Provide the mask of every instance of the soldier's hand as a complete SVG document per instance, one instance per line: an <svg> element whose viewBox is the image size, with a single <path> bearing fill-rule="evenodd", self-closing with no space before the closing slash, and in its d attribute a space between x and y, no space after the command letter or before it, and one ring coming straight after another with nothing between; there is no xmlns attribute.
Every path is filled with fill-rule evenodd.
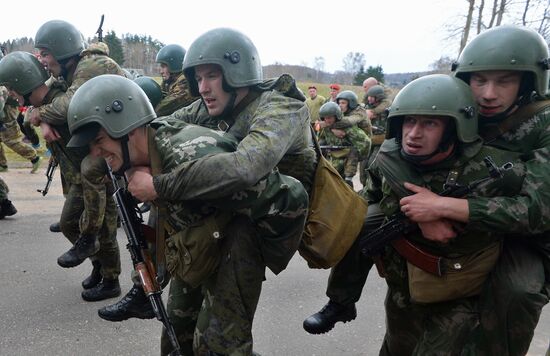
<svg viewBox="0 0 550 356"><path fill-rule="evenodd" d="M38 109L32 109L28 116L28 119L30 123L34 126L39 126L41 122L41 120L40 113Z"/></svg>
<svg viewBox="0 0 550 356"><path fill-rule="evenodd" d="M438 220L429 222L422 222L418 223L424 237L429 240L443 243L447 243L453 238L457 237L457 232L455 231L453 223L445 219Z"/></svg>
<svg viewBox="0 0 550 356"><path fill-rule="evenodd" d="M155 200L158 196L153 184L153 178L151 174L150 167L135 167L127 172L128 184L128 190L134 197L143 202L149 202Z"/></svg>
<svg viewBox="0 0 550 356"><path fill-rule="evenodd" d="M346 132L344 130L336 129L331 129L332 133L336 136L341 139L345 137L346 136Z"/></svg>
<svg viewBox="0 0 550 356"><path fill-rule="evenodd" d="M60 139L61 137L59 133L50 125L46 123L40 122L40 127L44 138L48 143L53 142Z"/></svg>
<svg viewBox="0 0 550 356"><path fill-rule="evenodd" d="M437 220L443 217L439 215L441 208L439 204L442 197L425 188L407 182L404 184L405 188L415 193L400 200L401 211L410 219L416 222L428 222Z"/></svg>

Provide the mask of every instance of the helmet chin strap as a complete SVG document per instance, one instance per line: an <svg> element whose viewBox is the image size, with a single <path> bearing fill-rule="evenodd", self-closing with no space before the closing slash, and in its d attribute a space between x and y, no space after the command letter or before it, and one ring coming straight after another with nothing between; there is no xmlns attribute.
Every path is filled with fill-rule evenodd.
<svg viewBox="0 0 550 356"><path fill-rule="evenodd" d="M230 94L230 98L223 110L221 114L214 117L212 118L219 119L225 119L230 117L233 110L235 106L235 102L236 100L237 94L235 90L230 90L232 91L228 92Z"/></svg>
<svg viewBox="0 0 550 356"><path fill-rule="evenodd" d="M128 135L124 135L121 139L120 144L121 142L121 146L123 158L123 162L120 168L115 172L114 173L118 175L124 175L125 171L131 168L129 153L128 145L129 137Z"/></svg>

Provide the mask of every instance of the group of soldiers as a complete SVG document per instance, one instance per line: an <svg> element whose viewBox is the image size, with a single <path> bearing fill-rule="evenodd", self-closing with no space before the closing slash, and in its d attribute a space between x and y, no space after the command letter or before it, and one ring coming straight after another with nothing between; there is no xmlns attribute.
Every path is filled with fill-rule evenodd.
<svg viewBox="0 0 550 356"><path fill-rule="evenodd" d="M149 78L129 79L108 54L108 48L102 42L86 46L79 31L69 22L56 20L43 23L34 39L41 58L25 52L10 52L0 62L0 83L20 105L32 106L28 121L39 127L61 169L65 199L60 221L61 231L73 246L56 261L65 269L92 260L92 274L82 282L84 300L99 300L119 296L120 257L116 238L117 218L110 172L127 179L127 189L138 201L151 204L148 224L157 230L157 243L150 246L163 288L170 282L167 309L179 348L164 327L161 337L161 354L166 355L178 349L185 355L253 355L252 325L267 267L276 274L282 272L300 246L318 159L313 143L344 147L330 158L346 182L359 170L364 187L359 194L370 203L362 232L342 260L332 268L327 287L328 304L304 321L303 328L311 334L327 333L338 321L348 322L356 318L356 305L373 264L387 283L386 332L380 355L525 355L541 312L550 294L550 252L548 196L550 147L549 50L541 35L524 27L502 26L483 32L467 45L452 68L453 75L429 75L413 81L401 90L390 105L384 86L365 81L366 97L363 106L353 91L342 91L319 107L319 134L312 129L312 112L292 76L264 80L259 54L248 36L229 28L211 29L193 41L187 52L179 45L168 45L158 52L162 85ZM99 317L112 321L156 316L137 277L131 290L119 301L98 310ZM368 234L399 218L415 228L375 251L365 250Z"/></svg>

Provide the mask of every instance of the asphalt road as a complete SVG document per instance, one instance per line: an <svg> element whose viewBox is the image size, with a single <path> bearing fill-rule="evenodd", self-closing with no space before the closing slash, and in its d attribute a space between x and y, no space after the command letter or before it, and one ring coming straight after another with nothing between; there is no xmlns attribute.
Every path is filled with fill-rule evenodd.
<svg viewBox="0 0 550 356"><path fill-rule="evenodd" d="M107 322L97 316L97 309L119 299L91 303L81 300L81 282L92 268L89 262L72 269L63 269L56 264L56 258L71 246L62 235L49 232L48 225L57 220L63 203L59 177L55 178L50 192L45 198L35 190L44 188L45 178L43 174L29 174L29 169L13 169L1 175L11 188L10 196L19 211L15 216L0 221L0 355L158 355L161 324L157 321L130 320L120 323ZM383 297L386 289L384 281L374 272L370 275L361 300L358 304L358 316L355 321L345 324L340 323L328 334L317 336L310 335L301 328L303 319L319 309L327 301L324 294L328 271L310 269L300 257L296 256L286 270L278 276L268 273L256 315L253 332L256 351L263 355L317 355L377 355L384 331ZM542 316L528 355L545 355L550 339L550 308L546 307ZM131 260L125 247L126 237L120 228L118 236L123 268L120 280L124 294L130 287Z"/></svg>

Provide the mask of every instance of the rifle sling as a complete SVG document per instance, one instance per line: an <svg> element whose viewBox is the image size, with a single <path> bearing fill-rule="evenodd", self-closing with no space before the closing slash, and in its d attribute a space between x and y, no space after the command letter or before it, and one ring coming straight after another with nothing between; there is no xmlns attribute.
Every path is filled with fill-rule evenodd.
<svg viewBox="0 0 550 356"><path fill-rule="evenodd" d="M490 125L480 130L480 134L483 138L485 142L490 142L503 134L520 126L523 122L542 110L550 107L550 100L540 100L521 107L515 112L497 125Z"/></svg>
<svg viewBox="0 0 550 356"><path fill-rule="evenodd" d="M167 215L165 205L157 201L153 202L156 207L154 210L157 216L155 229L156 231L156 260L157 278L164 278L166 268L165 259L165 227ZM154 138L156 131L152 127L147 126L148 147L151 166L152 175L155 176L162 173L162 168L160 156L156 146ZM162 281L158 282L162 284Z"/></svg>
<svg viewBox="0 0 550 356"><path fill-rule="evenodd" d="M419 268L427 272L435 275L441 277L443 273L442 266L442 257L432 255L422 250L405 238L400 238L391 242L396 251L410 263Z"/></svg>

